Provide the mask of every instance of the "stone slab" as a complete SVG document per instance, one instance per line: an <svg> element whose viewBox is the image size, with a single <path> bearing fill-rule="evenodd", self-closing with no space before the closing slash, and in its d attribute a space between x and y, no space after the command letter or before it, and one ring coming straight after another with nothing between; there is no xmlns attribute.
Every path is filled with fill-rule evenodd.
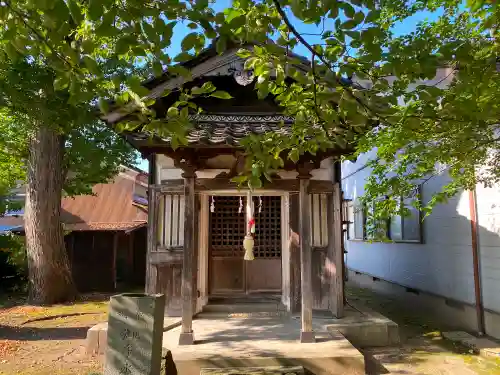
<svg viewBox="0 0 500 375"><path fill-rule="evenodd" d="M120 374L135 375L156 375L160 373L162 361L162 341L165 305L165 294L124 293L110 297L108 320L107 337L107 347L105 352L104 375L116 375Z"/></svg>
<svg viewBox="0 0 500 375"><path fill-rule="evenodd" d="M347 339L355 345L361 347L377 347L398 345L400 341L398 325L394 322L381 314L362 305L351 302L345 309L345 316L339 319L333 318L325 320L324 326L329 331L338 331L344 335Z"/></svg>
<svg viewBox="0 0 500 375"><path fill-rule="evenodd" d="M179 374L186 375L199 375L202 368L217 368L221 369L245 367L289 367L302 366L305 370L317 375L339 375L344 374L361 375L365 372L363 355L342 335L338 332L329 332L322 330L321 324L315 324L314 328L316 339L316 343L300 343L300 321L290 318L264 317L260 318L243 318L197 319L193 321L193 329L195 340L194 345L179 345L180 327L163 333L163 346L170 350Z"/></svg>
<svg viewBox="0 0 500 375"><path fill-rule="evenodd" d="M466 332L460 331L451 331L449 332L443 332L443 337L451 341L457 342L471 349L477 354L487 356L491 356L495 357L500 358L500 344L489 339L485 337L476 337Z"/></svg>

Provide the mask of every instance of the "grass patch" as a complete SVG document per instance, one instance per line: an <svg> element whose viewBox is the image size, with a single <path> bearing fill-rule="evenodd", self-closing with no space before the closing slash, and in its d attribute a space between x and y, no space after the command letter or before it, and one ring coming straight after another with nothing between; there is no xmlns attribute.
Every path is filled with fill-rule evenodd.
<svg viewBox="0 0 500 375"><path fill-rule="evenodd" d="M105 316L108 311L109 302L107 297L91 298L87 296L76 302L67 304L60 304L45 306L38 306L26 305L26 298L12 297L4 297L0 302L0 324L12 326L18 326L30 323L42 322L46 320L76 316L80 315L89 315L98 316L97 319L101 316Z"/></svg>

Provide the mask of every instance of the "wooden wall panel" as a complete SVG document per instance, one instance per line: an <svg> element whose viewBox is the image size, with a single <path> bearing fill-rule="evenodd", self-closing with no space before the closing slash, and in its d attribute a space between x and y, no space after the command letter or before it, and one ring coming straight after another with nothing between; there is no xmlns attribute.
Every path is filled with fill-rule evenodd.
<svg viewBox="0 0 500 375"><path fill-rule="evenodd" d="M156 293L164 293L166 297L165 314L169 316L181 316L182 312L182 297L181 292L182 270L182 263L177 262L175 263L166 263L155 266L157 269L157 274L158 276Z"/></svg>
<svg viewBox="0 0 500 375"><path fill-rule="evenodd" d="M114 283L112 271L113 267L113 240L114 232L83 231L79 232L75 231L70 235L75 237L73 238L72 257L72 273L78 292L88 292L95 291L106 292L114 290Z"/></svg>
<svg viewBox="0 0 500 375"><path fill-rule="evenodd" d="M228 293L235 292L244 292L245 284L244 262L243 258L216 258L212 257L210 261L210 269L209 273L210 285L210 294Z"/></svg>
<svg viewBox="0 0 500 375"><path fill-rule="evenodd" d="M133 237L133 276L132 280L135 285L140 286L144 286L145 281L146 269L147 245L147 228L143 227L136 230L132 233Z"/></svg>
<svg viewBox="0 0 500 375"><path fill-rule="evenodd" d="M262 258L255 258L254 260L245 262L246 270L246 290L249 292L281 292L282 286L281 258L270 259Z"/></svg>
<svg viewBox="0 0 500 375"><path fill-rule="evenodd" d="M326 248L313 248L312 253L312 273L313 295L313 309L326 310L329 308L329 294L331 281L326 271L327 267L327 253Z"/></svg>

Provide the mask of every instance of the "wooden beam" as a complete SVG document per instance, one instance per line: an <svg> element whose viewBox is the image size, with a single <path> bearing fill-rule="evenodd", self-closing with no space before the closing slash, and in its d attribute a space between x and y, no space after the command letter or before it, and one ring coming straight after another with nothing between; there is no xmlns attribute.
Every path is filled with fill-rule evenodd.
<svg viewBox="0 0 500 375"><path fill-rule="evenodd" d="M310 343L315 341L314 333L312 329L312 313L313 301L312 278L312 263L311 244L310 221L310 202L308 192L308 187L310 180L310 175L307 171L300 173L298 177L299 181L299 228L301 263L301 332L300 339L301 343Z"/></svg>
<svg viewBox="0 0 500 375"><path fill-rule="evenodd" d="M195 186L195 191L200 192L206 191L236 189L235 190L245 191L249 188L245 186L242 187L232 181L228 178L200 179L196 179ZM273 179L272 182L266 181L263 185L262 189L278 190L292 192L297 192L299 189L299 182L295 179ZM166 193L180 193L184 191L184 181L180 179L173 180L165 180L160 184L152 186L157 192ZM308 193L331 193L334 189L333 183L329 181L319 180L310 180L308 187Z"/></svg>
<svg viewBox="0 0 500 375"><path fill-rule="evenodd" d="M194 311L193 306L193 273L195 269L195 223L195 213L196 209L195 198L195 175L194 170L185 170L183 174L184 182L185 209L183 262L182 279L182 326L179 341L179 345L190 345L194 343L194 339L192 327L192 319Z"/></svg>
<svg viewBox="0 0 500 375"><path fill-rule="evenodd" d="M193 145L186 147L180 147L173 150L170 145L160 140L138 139L133 133L126 136L130 143L144 155L158 154L162 154L176 160L181 160L192 157L192 155L196 155L196 160L203 159L205 160L220 155L235 155L244 152L243 147L236 147L228 145L223 146L217 145ZM349 147L345 148L334 148L324 151L318 151L315 155L309 154L302 154L297 164L288 158L289 150L283 152L280 156L283 160L284 164L283 168L287 170L295 170L297 165L309 162L314 162L317 166L323 160L329 157L339 158L345 155L349 155L354 152L354 148Z"/></svg>
<svg viewBox="0 0 500 375"><path fill-rule="evenodd" d="M196 185L196 190L199 191L222 190L233 189L244 191L248 190L246 186L241 187L236 183L230 181L230 179L222 179L198 179ZM283 191L296 192L299 190L299 184L297 180L273 179L272 182L267 181L263 183L262 189L279 190ZM308 187L308 193L324 193L333 192L333 185L330 181L310 180Z"/></svg>
<svg viewBox="0 0 500 375"><path fill-rule="evenodd" d="M158 265L176 263L182 263L183 261L184 254L182 250L164 250L162 251L157 251L151 254L149 261L150 264Z"/></svg>
<svg viewBox="0 0 500 375"><path fill-rule="evenodd" d="M343 253L342 238L343 234L342 227L342 200L340 183L336 183L334 193L330 198L329 211L329 216L333 218L328 221L329 233L331 234L329 237L329 254L333 255L333 270L331 289L331 310L336 318L342 318L344 314L344 281Z"/></svg>

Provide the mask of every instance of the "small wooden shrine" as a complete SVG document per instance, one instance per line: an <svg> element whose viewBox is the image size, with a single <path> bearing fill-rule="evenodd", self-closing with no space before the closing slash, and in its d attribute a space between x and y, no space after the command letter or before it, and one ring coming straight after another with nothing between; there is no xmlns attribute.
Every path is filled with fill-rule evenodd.
<svg viewBox="0 0 500 375"><path fill-rule="evenodd" d="M152 137L140 130L125 134L128 141L150 160L148 253L146 289L147 293L165 293L167 303L166 314L182 316L181 344L192 344L195 333L192 328L192 317L215 297L278 296L288 311L301 313L302 330L300 336L302 342L313 342L312 310L327 310L337 317L342 317L344 301L340 168L339 157L349 151L340 147L315 155L305 155L296 163L287 160L283 169L274 172L272 182L265 182L262 188L250 191L240 188L230 180L242 170L245 156L239 141L248 134L278 131L287 133L292 119L284 116L271 97L261 100L256 96L252 73L243 70L244 60L236 55L237 47L219 55L210 47L195 59L183 64L192 74L194 81L190 84L198 86L211 80L217 88L228 91L234 99L205 98L197 102L204 112L190 117L196 127L188 133L188 145L173 149L169 138ZM180 77L169 79L167 76L145 83L157 100L154 108L160 117L175 100L174 95L160 97L165 89L173 90L184 82ZM123 110L109 113L106 119L111 125L124 116ZM302 69L307 70L306 60Z"/></svg>

